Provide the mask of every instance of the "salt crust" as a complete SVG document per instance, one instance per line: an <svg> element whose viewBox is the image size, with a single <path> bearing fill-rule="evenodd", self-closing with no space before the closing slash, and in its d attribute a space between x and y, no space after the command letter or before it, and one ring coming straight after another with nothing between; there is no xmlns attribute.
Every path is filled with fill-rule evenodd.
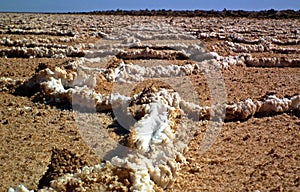
<svg viewBox="0 0 300 192"><path fill-rule="evenodd" d="M72 184L82 190L87 190L83 180L96 183L107 167L111 172L108 177L122 176L117 174L113 175L112 171L119 168L125 170L129 173L130 191L153 191L155 185L165 188L169 187L173 181L180 164L184 161L182 153L186 146L186 142L180 142L186 131L180 131L181 137L176 136L177 132L174 128L175 121L174 117L186 114L197 119L210 119L217 113L223 113L217 111L218 107L212 106L201 107L195 104L186 102L171 90L164 89L154 90L144 98L142 94L129 97L118 94L104 95L96 93L93 89L96 84L96 77L99 76L106 80L114 82L123 82L140 81L144 78L155 78L188 75L194 72L205 72L209 60L214 68L226 68L231 65L242 65L245 61L253 65L265 65L266 62L257 62L247 56L229 57L222 57L215 53L205 53L202 47L175 43L166 46L173 47L198 63L193 65L178 66L174 65L145 68L135 65L121 63L118 67L111 69L88 68L81 65L86 61L96 61L95 57L109 57L127 48L144 45L143 41L160 40L196 40L190 35L180 33L166 25L150 26L133 25L122 30L117 30L115 35L101 34L106 40L121 41L112 47L107 44L101 45L91 45L90 50L85 52L87 59L83 59L70 64L73 71L69 72L62 68L57 67L53 70L47 69L40 71L36 76L26 83L27 87L39 86L42 94L56 102L72 102L76 98L76 104L90 107L99 112L103 110L110 110L121 105L125 102L132 102L140 98L145 113L141 119L131 127L128 144L137 149L133 152L122 158L115 156L109 162L89 167L85 167L74 174L67 174L51 182L51 187L39 191L64 191L66 185ZM269 96L259 101L246 100L235 104L225 104L225 120L246 119L258 113L280 113L298 109L300 105L300 95L289 98L280 99L275 96ZM251 51L261 51L265 48L257 46L239 47L231 43L230 46L236 51L247 49ZM148 49L144 52L139 50L131 56L145 54L158 58L165 52L155 52ZM23 186L18 186L16 190L10 189L10 192L17 191L29 191ZM209 37L215 37L219 34L209 33ZM244 41L239 37L232 36L237 41ZM208 36L208 34L200 34L201 37ZM29 52L22 49L20 53ZM90 71L96 72L91 76ZM256 43L251 41L245 43ZM62 54L68 55L64 51Z"/></svg>
<svg viewBox="0 0 300 192"><path fill-rule="evenodd" d="M29 86L39 84L43 94L57 102L68 102L72 103L72 99L77 98L76 104L87 107L87 103L91 103L90 107L96 107L96 111L111 110L115 107L121 106L125 102L134 102L139 101L144 109L144 116L131 127L128 139L130 147L137 150L122 158L115 156L110 163L115 166L110 168L115 170L117 166L130 172L130 191L153 191L155 185L165 188L171 185L181 162L184 162L184 158L178 161L178 157L182 157L182 153L187 144L181 142L174 148L176 129L173 128L176 123L172 117L180 116L185 114L194 116L198 115L199 119L204 119L209 120L217 113L221 113L214 110L214 106L210 106L202 107L192 103L184 102L176 92L166 89L154 89L147 93L143 93L129 97L118 94L104 95L95 92L93 89L96 83L95 76L84 72L92 69L80 68L80 62L74 62L72 68L73 70L67 72L65 69L57 67L52 70L47 68L39 72L36 76L26 83ZM225 104L225 120L243 120L259 113L281 113L299 109L300 103L300 95L281 99L272 95L258 101L254 101L250 99L233 104ZM52 181L49 191L60 191L66 185L72 183L80 186L85 189L82 178L89 177L91 181L97 181L97 174L89 174L95 170L101 176L101 169L108 164L102 164L90 167L86 167L74 174L67 174L55 181ZM157 68L167 72L158 74L150 72L155 69L148 69L149 72L143 72L139 66L121 64L112 71L119 71L109 73L104 69L98 70L100 75L109 80L116 81L128 76L130 80L134 79L130 75L154 77L160 77L160 75L168 74L168 67L164 68L160 66ZM175 69L174 76L182 74L183 68L187 71L193 71L196 66L189 65L181 67L173 65L171 69ZM164 149L160 150L163 145Z"/></svg>

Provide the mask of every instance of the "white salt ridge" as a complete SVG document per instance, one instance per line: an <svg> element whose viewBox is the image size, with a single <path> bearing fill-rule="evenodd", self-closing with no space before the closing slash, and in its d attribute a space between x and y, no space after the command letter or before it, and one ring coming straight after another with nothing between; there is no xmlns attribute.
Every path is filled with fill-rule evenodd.
<svg viewBox="0 0 300 192"><path fill-rule="evenodd" d="M265 98L261 101L254 101L251 99L247 99L231 105L227 104L224 106L226 110L225 120L233 120L235 119L240 120L244 120L250 117L261 113L265 114L272 113L282 113L287 112L293 110L300 110L300 95L297 95L290 98L281 98L283 99L277 98L274 94ZM180 105L183 111L193 117L198 115L200 119L206 119L212 116L212 110L215 106L207 107L209 106L203 107L195 104L182 101Z"/></svg>
<svg viewBox="0 0 300 192"><path fill-rule="evenodd" d="M147 159L147 158L139 154L135 154L135 155L130 154L125 158L121 159L117 157L112 158L111 162L113 163L111 164L118 166L118 167L122 167L131 171L131 176L130 181L131 179L132 184L130 188L130 191L138 192L141 191L150 191L148 192L154 191L154 188L155 184L150 177L150 175L147 168L149 167L150 169L152 162L151 164L151 159Z"/></svg>
<svg viewBox="0 0 300 192"><path fill-rule="evenodd" d="M65 191L66 189L66 185L69 183L74 184L72 185L76 184L77 188L77 190L82 191L90 190L86 187L87 182L90 184L97 183L99 178L101 177L105 177L110 179L114 175L105 175L101 172L106 172L107 167L112 167L110 163L109 162L107 163L103 163L92 166L86 166L81 169L77 170L77 172L72 174L73 173L67 173L55 180L52 180L50 184L50 185L51 186L44 189L37 190L41 192L50 191L58 191L56 192ZM104 190L106 189L101 189Z"/></svg>
<svg viewBox="0 0 300 192"><path fill-rule="evenodd" d="M51 29L49 32L49 29L45 30L39 29L25 29L27 30L21 29L17 29L14 27L12 27L9 29L9 33L14 34L26 34L43 35L41 34L47 35L62 36L62 35L66 36L70 36L72 37L76 35L76 32L71 31L67 30ZM7 33L8 31L4 31L2 32Z"/></svg>
<svg viewBox="0 0 300 192"><path fill-rule="evenodd" d="M225 41L225 45L229 46L232 51L239 53L249 53L262 52L269 51L269 47L265 46L261 44L255 45L243 45L238 43L228 42L230 41Z"/></svg>
<svg viewBox="0 0 300 192"><path fill-rule="evenodd" d="M83 107L92 104L90 107L97 107L97 110L101 111L105 110L110 109L114 106L121 106L125 102L129 101L130 98L119 94L103 95L97 93L92 89L96 86L96 81L95 76L88 75L82 71L68 73L64 70L58 67L56 67L53 72L48 68L39 72L32 80L34 82L27 82L27 86L33 86L39 84L42 90L42 94L51 98L56 102L63 102L67 101L70 103L76 104ZM75 99L77 103L74 103L73 99Z"/></svg>
<svg viewBox="0 0 300 192"><path fill-rule="evenodd" d="M250 99L240 102L236 104L226 106L226 119L229 120L239 117L242 119L245 119L250 117L258 113L265 113L263 114L272 113L282 113L290 111L299 109L300 103L300 95L297 95L290 98L281 98L283 99L278 98L275 95L267 96L267 97L261 101L253 101Z"/></svg>
<svg viewBox="0 0 300 192"><path fill-rule="evenodd" d="M85 107L94 108L95 111L110 110L116 107L122 106L126 103L140 98L144 104L146 115L133 126L129 137L140 151L149 154L149 158L141 155L128 156L124 158L115 157L112 161L115 165L128 168L131 172L132 191L140 191L142 190L153 191L154 183L163 188L170 186L179 167L178 163L174 160L178 154L182 153L181 149L187 146L185 143L178 143L178 148L174 146L174 142L178 142L174 132L171 128L172 123L168 116L174 109L183 110L186 114L195 113L201 114L205 118L209 117L212 107L203 107L183 101L177 93L172 93L165 89L161 89L147 95L143 99L136 95L131 98L123 96L119 94L111 95L103 95L95 93L92 88L81 83L93 78L82 71L68 73L64 70L57 67L52 71L49 69L42 70L33 80L40 84L44 91L45 95L52 97L57 100L64 95L71 102L76 98L75 104ZM237 119L245 119L257 113L285 112L294 109L299 109L300 103L300 95L289 98L280 99L274 96L270 96L262 101L253 101L250 99L231 105L225 105L226 109L226 120ZM59 181L60 185L65 185L69 180L75 181L82 185L82 182L80 178L72 180L75 175L66 175L52 183L56 183ZM122 74L122 71L133 73L132 71L126 69L129 65L122 64L124 69L116 75ZM159 150L162 145L166 147L163 151ZM188 65L190 71L193 71L193 67ZM182 71L181 67L187 66L175 66ZM164 70L160 65L157 69ZM135 74L142 74L139 70ZM139 68L133 68L132 70L141 69ZM74 63L75 67L79 63Z"/></svg>
<svg viewBox="0 0 300 192"><path fill-rule="evenodd" d="M56 68L52 71L49 69L42 70L33 80L39 82L44 94L53 98L56 102L60 102L62 99L66 99L74 104L78 105L83 108L94 108L95 111L110 110L117 107L122 106L126 103L134 99L141 98L137 95L131 98L123 96L119 94L105 95L98 94L87 86L82 86L80 82L84 82L88 77L82 74L76 74L69 75L62 69ZM162 154L156 154L155 148L163 143L171 143L174 137L174 133L169 126L173 124L168 119L168 114L174 107L178 107L180 99L179 95L175 93L171 94L165 89L161 89L160 91L153 93L142 99L145 104L146 113L144 117L134 125L131 131L132 133L130 139L134 142L135 146L143 152L152 153L157 156L162 156ZM165 157L155 164L149 160L147 164L142 163L144 158L138 158L124 159L114 160L117 162L124 162L133 172L131 180L133 184L132 186L132 190L140 191L142 190L153 191L154 182L150 179L154 177L157 184L161 183L163 187L167 186L173 178L172 169L175 173L177 171L168 166L173 165L172 160L174 156L170 157L163 155ZM65 175L63 179L52 183L60 183L61 186L75 176L70 174L69 175ZM168 148L169 152L173 154L176 152L170 152L178 149L175 148ZM69 85L76 85L68 89L63 83L64 82ZM151 175L148 170L149 167L153 167ZM77 182L81 185L82 181L74 178L76 182ZM161 182L158 178L164 179Z"/></svg>
<svg viewBox="0 0 300 192"><path fill-rule="evenodd" d="M263 52L267 52L271 51L277 53L291 54L295 54L300 53L300 50L296 48L287 47L289 48L274 46L270 43L259 44L255 45L251 44L245 44L235 43L227 41L225 41L225 45L229 46L232 51L239 53L248 53Z"/></svg>
<svg viewBox="0 0 300 192"><path fill-rule="evenodd" d="M15 189L11 188L8 189L8 192L34 192L34 190L29 190L23 185L18 185Z"/></svg>
<svg viewBox="0 0 300 192"><path fill-rule="evenodd" d="M69 46L61 44L50 43L49 40L48 41L49 43L43 43L35 41L31 39L21 38L23 39L12 40L8 38L3 38L1 39L0 40L0 45L7 46L13 46L30 47L44 47L51 48L49 47L56 48L66 48Z"/></svg>
<svg viewBox="0 0 300 192"><path fill-rule="evenodd" d="M144 42L140 39L133 36L131 36L121 41L117 40L116 39L114 43L110 42L106 43L105 41L101 41L88 48L90 49L84 51L86 59L87 58L104 57L117 55L119 53L123 51L124 49L132 47L156 47L168 47L181 52L189 56L190 53L193 53L204 54L208 52L204 49L204 47L197 45L198 41L193 42L189 42L189 46L184 43L179 43L175 41L174 43L167 43L167 45L164 41L161 45L159 42L160 40L156 39L156 44L154 45L149 44L149 42ZM130 57L134 58L134 54ZM84 45L81 46L84 47Z"/></svg>
<svg viewBox="0 0 300 192"><path fill-rule="evenodd" d="M169 125L168 114L168 107L165 105L157 103L152 103L150 104L145 106L146 110L146 114L142 119L137 122L131 130L131 132L134 132L134 138L132 138L138 149L142 151L143 152L147 152L150 150L150 146L153 145L157 145L162 143L162 142L172 138L173 133Z"/></svg>
<svg viewBox="0 0 300 192"><path fill-rule="evenodd" d="M272 96L269 96L263 101L259 103L261 104L259 109L258 112L262 113L266 112L268 113L272 112L281 113L289 111L289 110L300 109L300 95L297 95L290 98L291 99L285 98L281 99L276 97L275 95L270 95Z"/></svg>
<svg viewBox="0 0 300 192"><path fill-rule="evenodd" d="M75 57L82 57L85 53L80 49L70 46L66 48L58 48L38 47L32 47L34 48L28 47L18 47L4 48L0 49L0 53L8 57L39 57L56 58Z"/></svg>
<svg viewBox="0 0 300 192"><path fill-rule="evenodd" d="M124 49L118 48L113 48L109 50L88 50L84 51L85 54L85 58L95 58L99 57L101 58L111 56L117 55L119 52L123 50Z"/></svg>
<svg viewBox="0 0 300 192"><path fill-rule="evenodd" d="M112 159L112 163L117 166L127 169L132 173L130 180L132 182L131 191L154 191L154 185L156 184L164 188L165 188L171 185L179 167L179 162L174 161L175 157L174 149L178 151L178 148L171 145L168 149L170 153L174 153L171 156L167 155L159 150L155 150L155 147L160 147L160 145L156 146L155 143L149 155L149 158L140 154L131 154L124 158L115 157ZM274 96L270 96L263 101L259 101L255 104L251 99L247 99L246 101L231 105L226 105L226 109L233 109L231 114L239 115L242 118L247 118L249 114L254 115L253 111L264 112L283 112L290 109L299 109L300 103L300 95L291 97L291 99L279 99ZM106 166L104 163L90 167L85 167L74 174L66 174L56 180L52 181L49 190L60 191L68 182L77 183L77 185L83 187L80 189L85 190L83 182L81 178L85 178L88 177L91 182L97 180L97 172L101 173L102 168ZM194 110L198 110L200 107L194 104L189 103L184 104ZM153 104L151 110L157 111L158 104ZM240 114L244 108L245 114ZM181 149L187 145L181 145ZM259 105L260 109L254 107ZM165 90L161 90L161 92L165 92ZM9 189L13 192L15 190ZM163 114L165 110L163 109Z"/></svg>
<svg viewBox="0 0 300 192"><path fill-rule="evenodd" d="M250 56L246 57L245 58L245 64L252 67L299 67L300 65L300 58L287 58L289 57L277 58L274 57L270 58L266 57L258 58L254 58Z"/></svg>
<svg viewBox="0 0 300 192"><path fill-rule="evenodd" d="M208 53L202 53L199 51L203 51L201 47L194 48L194 52L196 52L196 54L191 55L192 52L190 46L187 47L188 50L184 47L181 52L185 53L188 52L191 54L185 54L190 57L197 63L195 64L189 64L181 66L175 65L169 65L149 67L144 67L137 65L120 63L119 66L113 69L102 69L98 68L97 71L102 71L106 79L110 81L129 82L135 81L134 82L143 80L146 78L174 77L178 77L192 74L193 73L203 72L202 70L210 65L221 68L225 69L232 65L244 65L244 56L235 56L223 57L214 52ZM111 51L104 53L105 57L113 56L118 52ZM92 52L88 57L83 60L91 62L95 55L94 56ZM143 56L142 52L138 52L136 56L133 55L129 56L133 58L136 57ZM154 53L145 53L152 57L157 57L155 55L150 55ZM166 57L163 55L157 55L159 57ZM101 54L104 52L100 51L98 52ZM96 58L94 62L97 62ZM96 55L99 53L95 53Z"/></svg>
<svg viewBox="0 0 300 192"><path fill-rule="evenodd" d="M187 64L182 66L174 65L167 65L161 66L161 65L150 67L145 67L137 65L131 64L127 64L121 63L118 67L113 69L109 69L105 76L107 80L115 82L137 82L142 81L148 78L159 78L174 77L178 77L187 76L192 74L203 73L211 67L223 68L227 68L229 65L234 64L238 65L242 63L234 59L230 59L224 60L221 63L215 60L210 60L213 62L205 61L199 62L195 64Z"/></svg>
<svg viewBox="0 0 300 192"><path fill-rule="evenodd" d="M180 32L176 29L174 29L171 25L163 24L154 26L150 24L143 23L143 25L133 25L122 28L122 30L118 29L114 30L114 34L104 35L105 39L112 40L124 40L128 38L133 36L141 40L191 40L195 40L196 38L188 33L181 30Z"/></svg>
<svg viewBox="0 0 300 192"><path fill-rule="evenodd" d="M69 102L78 110L87 108L93 110L95 111L93 112L100 112L110 110L110 111L114 108L122 107L123 106L131 100L131 98L119 94L119 93L107 95L104 95L97 93L91 89L85 86L83 87L79 87L75 86L74 88L68 89L67 93L68 95L67 97ZM65 92L56 92L56 95L59 95Z"/></svg>
<svg viewBox="0 0 300 192"><path fill-rule="evenodd" d="M155 78L168 77L185 76L184 72L181 68L180 66L174 65L164 66L146 67L130 64L122 64L117 68L113 70L115 71L106 78L108 79L112 79L113 81L120 82L137 82L142 81L147 78Z"/></svg>

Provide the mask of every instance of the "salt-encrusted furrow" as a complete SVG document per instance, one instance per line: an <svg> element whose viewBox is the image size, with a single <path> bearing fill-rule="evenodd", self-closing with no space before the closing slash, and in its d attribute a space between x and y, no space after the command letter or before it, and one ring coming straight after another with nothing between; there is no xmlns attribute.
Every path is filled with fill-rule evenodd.
<svg viewBox="0 0 300 192"><path fill-rule="evenodd" d="M85 58L89 59L94 58L104 58L109 56L113 56L117 54L121 51L122 51L122 49L116 48L111 48L113 49L105 50L85 50L84 52Z"/></svg>
<svg viewBox="0 0 300 192"><path fill-rule="evenodd" d="M35 77L30 80L34 82L27 82L26 85L32 87L39 87L44 97L50 98L55 102L67 102L72 103L75 108L79 105L78 109L93 109L99 112L106 110L112 110L130 103L144 107L144 114L142 118L132 126L127 140L128 147L133 148L138 150L136 155L123 158L115 157L112 161L116 166L120 166L129 171L131 185L130 188L131 191L153 191L154 183L163 188L170 186L179 167L175 159L182 151L184 147L175 148L171 147L175 136L175 118L181 114L179 107L180 98L178 94L169 90L161 89L162 90L151 89L150 91L136 95L131 98L117 94L113 95L102 95L95 92L92 88L93 83L89 85L82 85L81 82L87 83L88 75L82 74L78 72L68 72L63 69L57 67L51 70L47 68L39 72ZM79 187L85 182L78 178L81 174L80 172L74 175L70 174L64 176L51 184L51 189L59 191L62 186L66 185L70 182L76 183ZM165 151L158 150L162 145L166 147ZM183 142L178 144L186 146ZM151 153L151 156L146 155Z"/></svg>
<svg viewBox="0 0 300 192"><path fill-rule="evenodd" d="M2 31L2 33L7 34L16 34L21 35L19 34L27 35L25 34L38 35L45 35L62 36L67 36L74 37L76 35L73 31L63 30L53 30L53 29L49 31L50 30L29 29L31 30L18 29L14 28L15 29L11 29L4 31Z"/></svg>
<svg viewBox="0 0 300 192"><path fill-rule="evenodd" d="M206 40L206 44L210 50L226 56L231 55L235 55L242 56L248 54L253 58L245 61L246 66L251 67L299 67L299 62L298 58L299 52L299 22L293 21L291 20L283 22L278 20L272 20L272 21L238 18L240 19L218 18L211 18L208 24L205 19L201 18L195 20L202 24L201 27L195 25L190 27L189 30L196 32L197 37L202 40ZM183 25L177 19L174 19L174 25L179 27ZM216 25L221 22L223 25ZM273 25L269 25L271 21Z"/></svg>
<svg viewBox="0 0 300 192"><path fill-rule="evenodd" d="M45 47L31 47L33 48L27 47L18 47L4 48L0 49L0 54L7 57L20 57L27 58L32 57L43 58L41 57L54 58L73 57L82 57L84 56L84 52L80 49L75 48L71 46L69 46L65 48L59 48L49 47L51 48Z"/></svg>
<svg viewBox="0 0 300 192"><path fill-rule="evenodd" d="M23 14L19 16L15 14L1 14L3 22L0 26L0 33L12 38L19 34L31 38L37 35L51 39L37 39L33 40L27 39L13 40L9 39L1 41L2 46L8 46L0 53L9 57L81 57L85 54L85 58L65 66L43 70L25 84L34 91L40 91L47 101L58 103L71 103L74 109L92 112L112 111L117 108L125 107L126 117L132 116L131 112L138 109L139 120L130 126L130 133L126 138L126 147L133 152L123 157L115 157L105 163L80 169L75 174L66 174L59 178L52 181L47 191L87 190L102 191L152 191L157 185L164 189L171 185L181 164L184 160L182 153L188 142L185 136L192 128L185 124L177 123L176 118L187 116L195 121L200 119L210 120L221 113L225 113L225 120L244 120L258 114L282 113L299 109L300 95L281 99L274 96L269 96L260 100L249 99L233 104L225 104L218 106L206 106L202 107L182 100L176 92L166 89L153 89L149 92L144 92L130 97L117 94L103 95L94 90L98 79L116 82L138 82L149 78L176 77L189 75L195 73L204 73L211 68L226 68L232 65L244 65L246 60L247 66L274 67L299 67L299 60L296 56L299 52L297 46L286 47L281 45L299 45L299 36L298 24L295 20L277 21L272 20L272 27L266 25L265 20L259 20L239 18L193 18L193 23L179 17L169 18L158 18L191 32L180 31L165 24L154 25L146 18L138 17L139 23L128 25L128 18L105 16L95 18L88 16L40 15L36 17L31 14ZM121 62L109 68L96 68L98 60L112 56L118 56L120 60L137 59L177 59L181 58L193 60L195 63L182 66L172 65L145 67ZM223 52L216 52L227 56L223 57L215 53L210 53L190 34L196 34L200 38L206 39L208 44L216 40L224 41L216 44L216 50L221 47ZM56 42L69 42L80 38L83 42L89 38L99 38L99 42L95 44L90 43L81 43L77 46L66 46ZM23 82L1 77L0 82L5 89ZM276 56L256 58L244 53L263 54L270 51ZM95 62L95 68L83 66L84 62ZM98 190L89 188L93 184L101 185ZM16 190L27 191L26 187L20 186ZM229 56L233 50L237 56ZM47 22L54 18L57 22ZM257 25L265 27L258 29ZM138 20L133 17L133 22Z"/></svg>
<svg viewBox="0 0 300 192"><path fill-rule="evenodd" d="M232 51L239 53L250 53L261 52L265 52L270 50L269 46L260 44L256 45L241 44L227 41L225 41L225 45L229 46Z"/></svg>
<svg viewBox="0 0 300 192"><path fill-rule="evenodd" d="M16 189L10 188L9 187L8 192L34 192L34 190L30 190L25 187L25 186L21 184L19 185L15 188Z"/></svg>
<svg viewBox="0 0 300 192"><path fill-rule="evenodd" d="M30 39L26 39L26 38L16 40L12 40L8 38L2 38L0 41L0 45L6 46L23 47L28 47L26 48L34 47L38 47L55 48L65 48L69 47L67 45L51 43L43 43L35 41Z"/></svg>
<svg viewBox="0 0 300 192"><path fill-rule="evenodd" d="M129 52L127 51L122 51L119 53L117 55L118 58L127 59L167 59L172 60L179 59L181 60L186 59L184 60L188 59L188 57L181 53L176 51L164 50L157 51L147 47L146 49L138 50L134 50Z"/></svg>
<svg viewBox="0 0 300 192"><path fill-rule="evenodd" d="M46 69L39 72L32 80L34 82L26 82L27 86L35 87L38 83L44 93L50 95L54 98L58 95L67 94L66 98L68 98L70 103L72 102L70 94L75 94L79 97L88 98L88 97L92 98L91 100L95 101L95 106L99 106L99 110L106 107L116 103L121 106L122 100L129 103L130 98L118 95L110 96L103 96L91 90L96 84L95 77L88 75L81 71L77 72L68 73L60 68L56 67L53 71ZM284 112L299 108L299 96L294 96L290 98L279 99L274 96L269 96L261 101L253 101L250 99L231 105L226 105L226 115L225 119L229 120L237 118L245 119L257 113L267 112L268 113ZM195 113L196 110L200 114L200 118L207 116L210 109L206 107L202 108L196 105L181 102L178 95L171 94L170 97L168 92L160 91L157 96L152 94L148 95L144 102L148 101L148 103L161 101L166 105L174 107L181 107L188 113ZM143 73L139 71L134 72L132 71L127 71L130 74L139 74L143 77ZM180 69L173 75L178 75L181 71L180 66L176 66ZM160 74L153 77L164 77ZM160 66L156 69L163 69ZM127 66L124 66L125 72ZM127 75L125 79L129 79ZM85 104L89 102L81 102ZM68 91L67 88L71 88Z"/></svg>
<svg viewBox="0 0 300 192"><path fill-rule="evenodd" d="M247 57L245 57L245 63L247 66L254 67L299 67L300 65L300 59L298 58L291 58L291 59L287 57L278 58L274 57L269 58L265 57L257 58L249 56Z"/></svg>
<svg viewBox="0 0 300 192"><path fill-rule="evenodd" d="M62 176L55 180L52 180L50 186L43 189L38 190L39 192L52 191L56 191L58 192L63 191L67 191L67 186L72 187L77 190L83 191L92 190L86 186L95 184L98 187L93 190L100 191L128 191L127 187L122 183L117 179L119 179L115 172L119 172L118 167L113 166L111 163L107 162L103 163L88 167L88 166L83 167L83 168L78 170L77 172L73 174L69 173ZM126 173L127 169L122 173ZM129 175L129 170L128 173Z"/></svg>
<svg viewBox="0 0 300 192"><path fill-rule="evenodd" d="M300 50L296 48L290 48L292 47L287 48L283 47L274 46L269 43L249 45L247 44L243 44L226 41L225 40L225 45L229 46L229 47L233 52L240 53L253 53L266 52L273 51L274 53L289 54L296 54L300 53Z"/></svg>
<svg viewBox="0 0 300 192"><path fill-rule="evenodd" d="M244 58L240 57L230 57L226 58L217 56L219 60L213 59L206 61L198 62L194 64L188 64L180 66L178 65L161 65L149 67L146 67L133 64L128 64L120 63L117 67L113 68L106 69L100 68L92 68L83 66L79 66L79 68L86 72L91 71L98 74L104 78L108 81L117 82L138 82L150 78L178 77L190 75L192 74L203 73L207 70L212 67L219 68L227 68L231 65L243 65ZM212 53L209 57L215 57Z"/></svg>
<svg viewBox="0 0 300 192"><path fill-rule="evenodd" d="M186 102L175 92L165 89L152 89L136 95L132 97L128 97L117 94L105 95L100 94L93 90L96 84L95 75L89 75L88 71L95 70L90 68L80 66L84 60L69 64L67 68L72 70L68 72L64 69L57 67L51 70L47 69L42 70L25 85L34 87L38 86L44 96L50 98L55 102L67 102L72 103L75 109L92 109L96 112L108 111L130 105L139 105L142 112L141 118L130 127L130 132L127 138L127 147L138 150L124 157L115 157L110 161L120 169L125 169L129 176L129 182L128 186L130 191L153 191L155 184L163 188L169 187L172 183L180 164L175 157L180 156L186 146L184 142L179 142L177 148L174 147L174 142L178 142L176 123L176 118L185 114L196 121L198 119L209 120L223 111L214 106L201 107L195 104ZM269 96L259 101L254 101L250 99L234 104L225 104L225 120L244 120L256 114L281 113L299 109L300 103L300 95L289 98L280 99L275 96ZM186 74L191 74L193 70L201 68L192 65L178 66L172 69L160 66L154 69L161 71L168 69L168 71L162 73L142 72L145 68L139 66L121 64L120 66L110 70L116 70L120 72L113 72L117 78L131 79L127 76L122 75L123 71L129 74L139 74L141 77L158 73L157 77L161 77L171 71L175 71L175 76L179 75L183 70ZM91 173L85 170L94 170L94 167L88 167L74 174L67 174L52 182L49 190L61 190L64 186L72 184L78 186L83 190L85 182L99 182L99 176ZM118 169L107 165L101 165L98 171L104 169ZM116 172L112 171L111 177L122 177ZM83 171L91 179L87 180L82 178ZM107 73L105 70L98 70L100 75ZM178 69L177 73L174 69Z"/></svg>
<svg viewBox="0 0 300 192"><path fill-rule="evenodd" d="M232 65L243 66L245 60L245 56L233 56L223 57L214 52L204 53L199 53L197 48L195 48L196 55L188 55L196 62L193 64L188 64L180 66L176 65L162 65L145 67L137 65L120 63L118 67L106 69L97 68L89 69L95 72L101 72L104 78L109 81L119 82L123 82L140 81L149 78L174 77L184 76L192 74L202 73L209 69L210 67L223 68L225 69ZM86 61L91 62L93 57L89 57L84 59L80 60L82 64ZM150 55L144 54L139 55L143 57L147 57ZM81 68L85 68L85 70L90 70L83 66L78 66ZM105 56L109 56L111 53L105 53ZM153 57L158 58L157 55L153 55ZM97 62L97 60L94 61Z"/></svg>
<svg viewBox="0 0 300 192"><path fill-rule="evenodd" d="M274 95L271 95L261 100L257 100L247 99L234 104L226 104L225 107L226 112L225 115L225 121L238 120L245 120L255 115L261 114L268 115L266 114L282 113L300 109L300 94L289 98L281 98L283 99L278 98ZM209 106L202 107L192 103L184 102L186 101L181 101L180 105L181 109L191 117L195 117L199 114L199 119L210 119L214 112L214 106L209 107Z"/></svg>
<svg viewBox="0 0 300 192"><path fill-rule="evenodd" d="M233 33L230 35L230 39L231 38L233 42L237 43L252 44L257 44L261 42L261 39L248 39L237 33Z"/></svg>

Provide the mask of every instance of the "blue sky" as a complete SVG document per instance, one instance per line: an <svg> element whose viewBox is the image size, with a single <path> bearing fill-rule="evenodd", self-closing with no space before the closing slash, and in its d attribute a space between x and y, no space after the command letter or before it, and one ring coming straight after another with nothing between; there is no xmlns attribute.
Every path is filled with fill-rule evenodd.
<svg viewBox="0 0 300 192"><path fill-rule="evenodd" d="M210 9L218 10L229 9L236 10L240 9L247 10L255 10L278 9L280 10L285 9L289 9L300 10L300 0L105 0L107 1L101 0L0 0L0 11L19 12L66 12L87 11L104 10L123 9L127 10L152 9L163 9L186 10L192 10L196 9L205 10L212 10Z"/></svg>

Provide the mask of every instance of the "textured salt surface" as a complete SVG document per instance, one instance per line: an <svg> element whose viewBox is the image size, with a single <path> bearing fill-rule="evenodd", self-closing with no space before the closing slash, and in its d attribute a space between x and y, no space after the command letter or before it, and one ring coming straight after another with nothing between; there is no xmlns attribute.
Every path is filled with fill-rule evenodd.
<svg viewBox="0 0 300 192"><path fill-rule="evenodd" d="M36 57L41 56L53 57L78 56L84 53L87 58L73 62L63 67L50 68L39 71L33 78L25 82L25 88L36 91L49 102L72 104L78 106L78 110L83 109L91 109L95 112L101 112L124 106L128 106L130 102L139 105L138 112L141 117L131 128L127 141L127 147L137 150L124 157L113 157L110 162L84 168L73 174L67 174L53 181L48 190L64 191L66 186L77 186L79 190L84 190L86 185L92 183L103 183L106 190L130 189L139 191L152 190L158 185L164 189L171 186L179 166L184 160L182 153L190 138L188 128L176 121L181 115L187 115L195 120L202 119L212 120L215 116L229 120L243 120L259 113L280 113L299 110L299 95L280 99L273 95L266 97L259 101L248 99L235 104L225 104L221 101L220 105L206 106L202 107L194 103L189 103L181 99L179 95L172 90L155 88L150 89L131 97L118 94L101 94L94 90L98 78L116 83L138 81L154 78L186 76L195 73L207 73L211 70L230 68L230 65L242 65L267 67L282 66L290 66L297 67L297 59L286 60L270 59L253 59L246 54L244 55L222 57L215 53L206 53L201 46L193 45L195 38L187 34L181 35L179 31L172 29L167 25L160 25L155 28L151 25L146 26L134 25L121 30L116 30L116 35L101 33L106 41L113 41L114 47L108 45L112 42L85 46L80 44L79 48L87 48L91 50L76 52L62 50L44 55L42 48L36 52L26 48L16 48L16 56ZM120 63L116 66L111 68L88 67L84 66L85 62L98 63L97 57L109 58L116 55L122 59L158 58L159 59L190 58L198 63L179 66L175 65L146 67L130 64ZM259 46L244 46L233 43L226 43L236 52L262 52L269 49ZM229 36L234 42L254 44L262 40L248 40L233 34ZM166 39L173 41L192 41L186 44L182 43L154 43L149 45L148 41L165 41ZM17 81L9 79L3 79L4 88L15 85ZM128 175L129 181L116 182L117 177L122 177L125 171ZM208 34L200 34L201 38L216 37L223 38L217 33ZM5 46L20 45L19 41L3 41ZM44 47L49 45L23 41L27 46L33 45ZM285 50L273 48L273 51L297 53L296 49ZM37 34L46 32L41 31L33 32L29 31L17 33L32 33ZM109 180L103 181L103 174L109 175ZM66 32L60 34L74 36L79 35ZM286 42L272 40L273 43L281 44ZM169 47L176 50L157 50ZM67 47L53 44L54 48ZM3 53L9 56L10 51ZM131 115L127 110L127 116ZM298 43L294 40L292 44Z"/></svg>
<svg viewBox="0 0 300 192"><path fill-rule="evenodd" d="M71 64L73 71L68 72L61 68L56 67L53 71L48 68L40 71L35 77L25 83L30 88L38 84L42 92L43 96L57 102L68 102L80 107L94 109L99 112L113 109L124 105L124 103L137 103L141 106L142 118L134 124L127 139L127 147L135 148L140 152L136 154L130 154L124 158L115 157L111 160L113 165L124 168L132 175L130 180L131 184L130 190L152 190L155 184L163 188L170 186L180 163L175 161L177 155L181 156L186 144L174 148L175 136L176 118L186 114L195 118L210 120L216 116L220 116L226 109L224 120L231 120L235 119L242 120L259 113L280 113L298 109L300 105L300 95L289 98L280 99L275 96L269 96L261 101L253 101L250 99L231 105L225 105L218 108L213 107L201 107L192 103L188 103L181 99L179 95L171 90L153 88L143 93L129 97L123 96L118 94L104 95L96 93L93 89L96 83L95 76L88 75L82 71L75 72L78 65ZM51 184L50 189L60 190L60 188L70 182L70 179L79 177L79 180L71 180L81 186L83 182L80 176L70 174ZM157 150L164 143L166 146L163 151ZM99 75L105 70L101 68ZM102 170L103 165L96 169ZM134 73L139 76L142 73ZM89 175L89 171L85 172L85 174ZM86 170L95 168L91 167ZM146 156L142 155L146 152ZM114 75L116 73L109 73Z"/></svg>

